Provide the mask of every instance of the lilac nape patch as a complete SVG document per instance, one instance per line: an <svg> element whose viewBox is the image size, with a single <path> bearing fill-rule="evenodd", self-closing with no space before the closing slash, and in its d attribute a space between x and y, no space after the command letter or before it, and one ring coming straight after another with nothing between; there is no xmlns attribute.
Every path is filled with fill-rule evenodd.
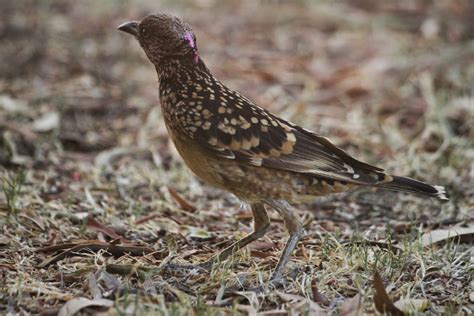
<svg viewBox="0 0 474 316"><path fill-rule="evenodd" d="M190 32L186 32L184 35L184 37L188 42L191 48L195 48L195 44L193 36L194 35Z"/></svg>
<svg viewBox="0 0 474 316"><path fill-rule="evenodd" d="M190 47L194 49L194 63L196 63L196 65L199 61L199 56L197 51L196 46L194 39L193 33L191 32L186 32L184 35L184 39L188 41Z"/></svg>

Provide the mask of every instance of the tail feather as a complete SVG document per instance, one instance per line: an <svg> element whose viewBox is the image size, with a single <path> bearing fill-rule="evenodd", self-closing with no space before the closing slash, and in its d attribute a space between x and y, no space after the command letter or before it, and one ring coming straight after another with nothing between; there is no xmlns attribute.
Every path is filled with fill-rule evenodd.
<svg viewBox="0 0 474 316"><path fill-rule="evenodd" d="M433 186L420 181L405 177L392 176L393 180L389 182L382 183L378 185L381 188L390 190L401 191L407 192L423 196L431 197L446 201L449 200L446 190L443 186Z"/></svg>

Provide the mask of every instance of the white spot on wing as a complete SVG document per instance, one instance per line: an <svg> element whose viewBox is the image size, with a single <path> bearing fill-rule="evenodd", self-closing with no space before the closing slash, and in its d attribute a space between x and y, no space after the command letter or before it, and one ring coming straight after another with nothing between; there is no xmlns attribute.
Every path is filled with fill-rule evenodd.
<svg viewBox="0 0 474 316"><path fill-rule="evenodd" d="M350 165L349 165L345 163L343 165L349 173L353 173L354 175L355 171Z"/></svg>
<svg viewBox="0 0 474 316"><path fill-rule="evenodd" d="M262 158L251 158L250 163L253 165L257 166L261 166L263 161Z"/></svg>

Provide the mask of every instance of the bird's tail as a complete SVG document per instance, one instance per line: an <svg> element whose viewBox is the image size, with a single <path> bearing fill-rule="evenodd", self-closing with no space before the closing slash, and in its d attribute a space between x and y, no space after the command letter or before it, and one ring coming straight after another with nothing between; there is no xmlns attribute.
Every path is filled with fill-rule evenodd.
<svg viewBox="0 0 474 316"><path fill-rule="evenodd" d="M406 177L392 176L393 180L392 181L379 184L378 187L389 190L401 191L419 195L424 196L431 197L446 201L449 200L446 190L443 186L433 186L426 183L409 178Z"/></svg>

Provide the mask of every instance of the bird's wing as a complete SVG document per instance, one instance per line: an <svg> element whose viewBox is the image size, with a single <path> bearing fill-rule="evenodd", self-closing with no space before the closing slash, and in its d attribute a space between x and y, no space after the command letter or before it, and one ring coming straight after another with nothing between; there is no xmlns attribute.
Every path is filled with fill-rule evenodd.
<svg viewBox="0 0 474 316"><path fill-rule="evenodd" d="M215 104L206 104L205 111L199 110L185 102L176 107L175 114L179 127L190 137L223 159L233 159L238 162L252 165L313 175L358 184L374 184L388 179L383 169L367 164L355 159L333 144L330 140L282 119L259 107L238 94L237 106L225 106L216 100Z"/></svg>

